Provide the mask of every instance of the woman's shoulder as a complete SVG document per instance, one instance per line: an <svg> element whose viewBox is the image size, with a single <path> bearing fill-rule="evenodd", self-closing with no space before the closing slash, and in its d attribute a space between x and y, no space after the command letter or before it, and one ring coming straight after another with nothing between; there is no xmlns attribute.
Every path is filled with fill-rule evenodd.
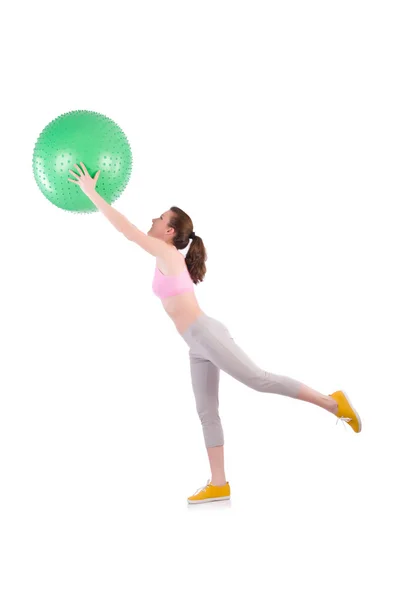
<svg viewBox="0 0 397 600"><path fill-rule="evenodd" d="M156 257L156 266L163 274L168 276L173 275L178 275L183 272L186 267L185 257L180 251L176 249L175 252L171 251L167 257Z"/></svg>

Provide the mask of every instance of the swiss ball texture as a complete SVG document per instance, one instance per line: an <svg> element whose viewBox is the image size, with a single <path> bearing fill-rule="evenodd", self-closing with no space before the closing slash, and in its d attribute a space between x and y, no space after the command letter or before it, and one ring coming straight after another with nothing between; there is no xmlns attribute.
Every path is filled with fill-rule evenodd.
<svg viewBox="0 0 397 600"><path fill-rule="evenodd" d="M58 207L65 210L83 213L94 212L98 209L79 187L68 181L71 176L69 169L76 170L74 165L83 162L90 176L94 177L97 171L102 171L95 190L110 204L119 197L127 185L132 171L132 155L129 143L124 133L114 121L104 115L92 111L78 110L63 114L49 123L41 133L35 145L33 155L33 170L36 183L46 198Z"/></svg>

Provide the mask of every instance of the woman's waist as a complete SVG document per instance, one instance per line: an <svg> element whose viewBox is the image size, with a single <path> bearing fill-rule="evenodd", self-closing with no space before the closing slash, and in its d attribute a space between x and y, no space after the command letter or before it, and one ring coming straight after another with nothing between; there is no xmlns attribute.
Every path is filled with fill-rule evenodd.
<svg viewBox="0 0 397 600"><path fill-rule="evenodd" d="M162 298L161 299L163 306L168 313L173 316L183 315L188 311L195 311L200 310L200 308L194 291L188 291L183 293Z"/></svg>
<svg viewBox="0 0 397 600"><path fill-rule="evenodd" d="M181 303L180 301L169 303L166 298L163 302L164 308L169 317L172 319L179 333L181 333L191 326L200 317L205 314L196 301L192 303L187 302Z"/></svg>

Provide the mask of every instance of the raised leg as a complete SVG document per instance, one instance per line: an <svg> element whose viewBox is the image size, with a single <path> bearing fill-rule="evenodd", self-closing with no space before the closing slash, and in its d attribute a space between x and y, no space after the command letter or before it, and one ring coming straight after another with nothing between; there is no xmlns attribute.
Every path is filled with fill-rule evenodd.
<svg viewBox="0 0 397 600"><path fill-rule="evenodd" d="M337 403L332 397L325 395L290 377L266 371L256 364L252 360L233 339L227 327L215 319L211 319L210 325L201 331L196 343L195 350L196 355L206 358L214 365L245 385L260 392L277 394L302 400L315 404L335 414L337 410Z"/></svg>

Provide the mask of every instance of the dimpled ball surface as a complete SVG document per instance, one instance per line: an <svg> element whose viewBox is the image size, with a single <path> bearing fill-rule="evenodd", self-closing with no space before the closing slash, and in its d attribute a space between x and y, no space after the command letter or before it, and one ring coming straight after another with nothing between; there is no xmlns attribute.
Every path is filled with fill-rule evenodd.
<svg viewBox="0 0 397 600"><path fill-rule="evenodd" d="M47 125L41 133L35 145L33 155L33 171L37 185L48 200L61 209L83 213L94 212L99 210L77 185L67 180L74 178L69 169L78 172L74 165L83 162L92 178L99 169L101 172L96 187L97 192L110 204L119 197L127 185L132 171L132 155L130 146L126 136L121 129L114 121L102 114L93 111L79 110L62 114Z"/></svg>

